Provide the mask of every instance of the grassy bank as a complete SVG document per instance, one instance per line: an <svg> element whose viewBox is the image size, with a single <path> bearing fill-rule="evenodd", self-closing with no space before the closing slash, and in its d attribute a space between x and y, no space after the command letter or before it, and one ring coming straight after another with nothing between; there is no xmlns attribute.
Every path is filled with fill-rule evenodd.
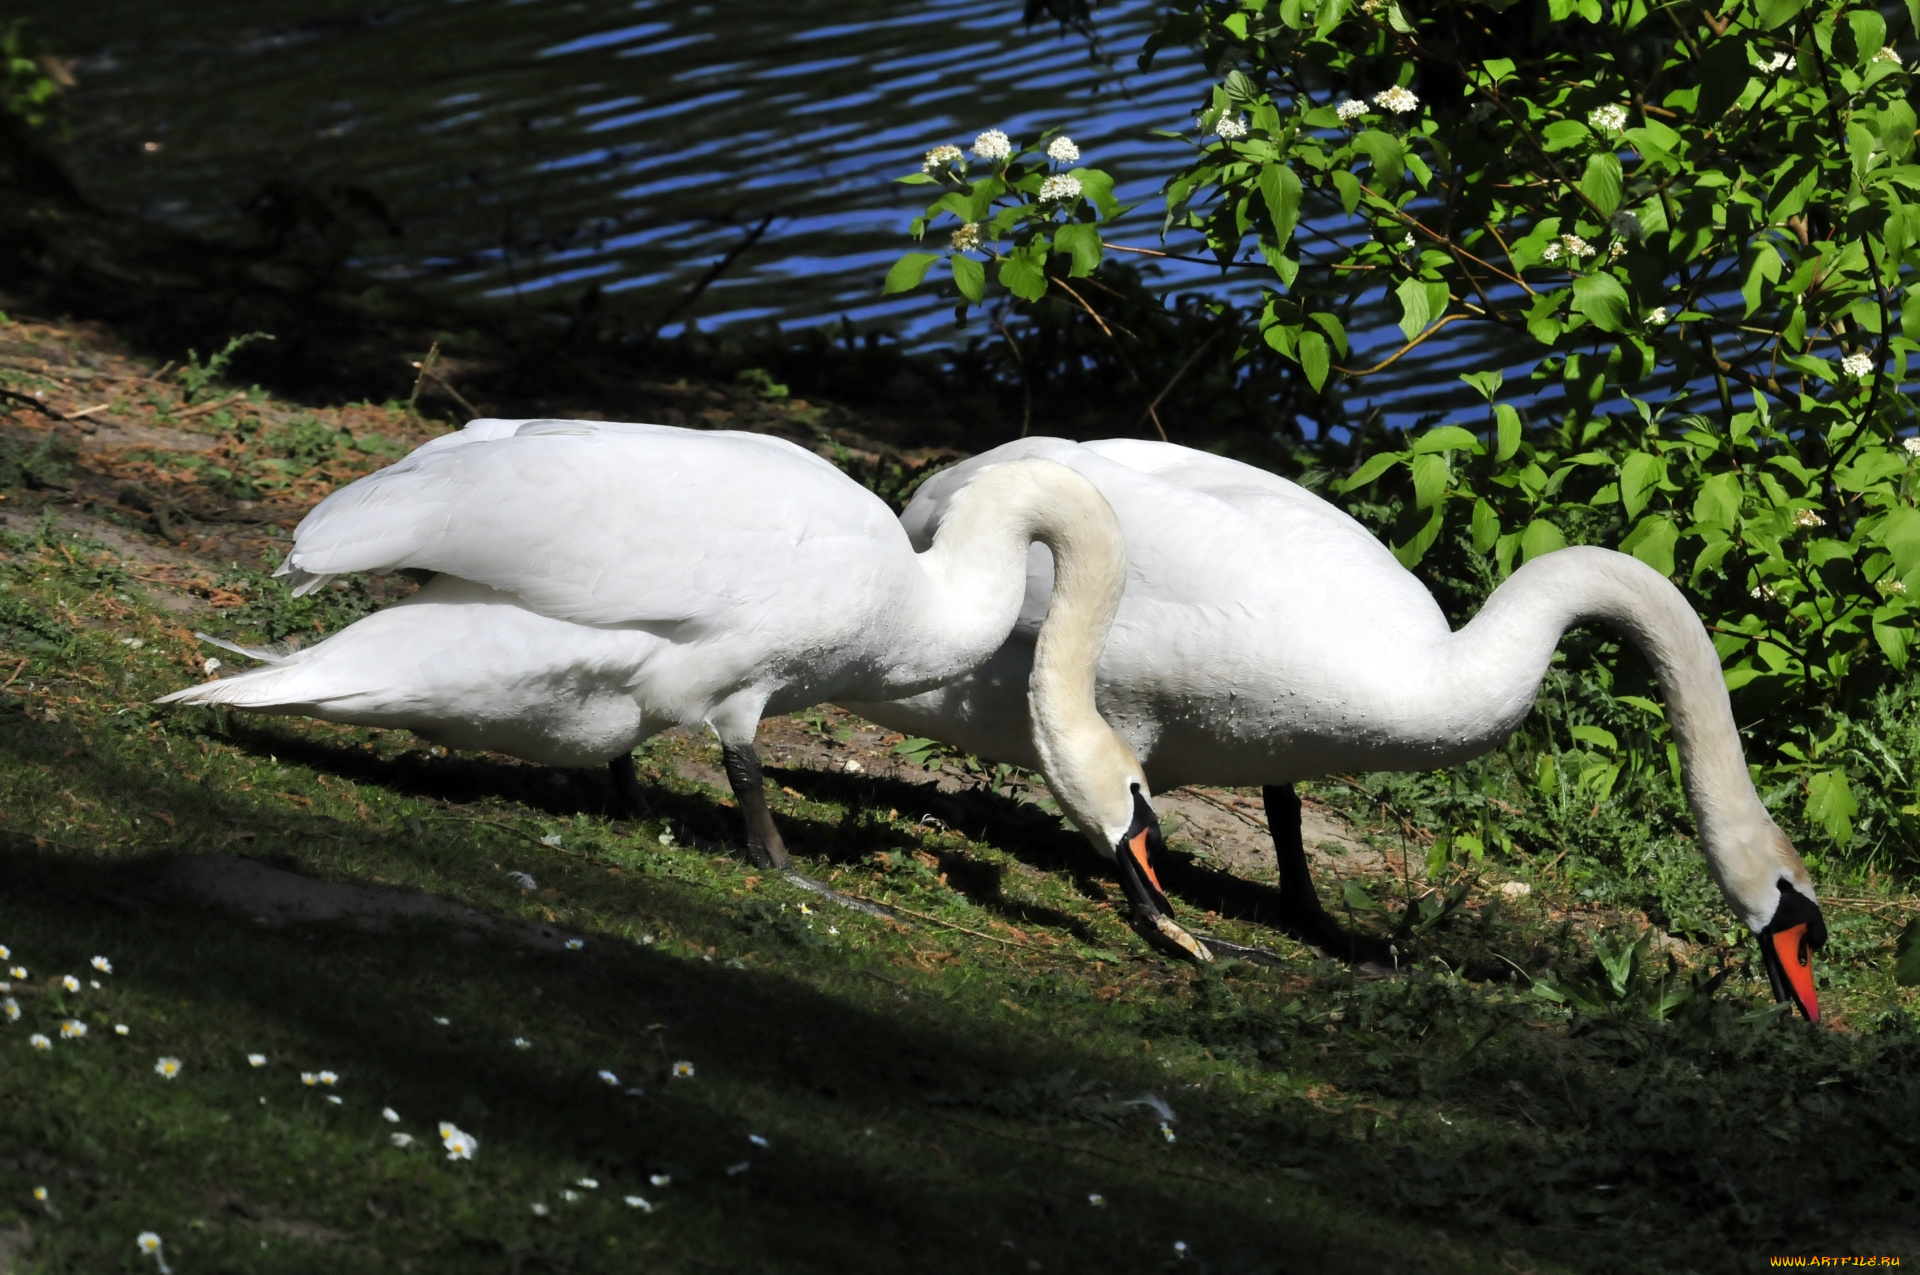
<svg viewBox="0 0 1920 1275"><path fill-rule="evenodd" d="M711 1270L1707 1271L1755 1269L1772 1253L1920 1254L1920 1049L1911 990L1894 987L1888 952L1911 899L1881 878L1847 883L1820 989L1833 1027L1815 1030L1774 1010L1686 844L1651 840L1631 863L1549 844L1550 820L1508 851L1449 860L1417 817L1445 781L1356 776L1313 791L1325 889L1362 924L1399 931L1413 971L1403 979L1361 980L1267 928L1273 893L1247 793L1170 794L1176 905L1210 930L1273 950L1277 962L1194 969L1154 954L1124 924L1120 889L1030 782L823 710L765 726L776 816L806 871L907 910L903 924L829 910L734 858L738 830L710 740L663 736L639 756L653 815L619 819L604 777L438 750L396 733L150 707L153 697L209 674L195 628L243 639L317 637L407 587L368 580L298 603L264 576L306 506L438 430L398 405L315 408L208 382L197 391L92 330L14 322L0 329L9 470L0 511L0 932L19 1020L0 1024L0 1247L22 1271L152 1270L133 1240L151 1229L174 1271ZM820 446L821 408L730 386L679 385L684 422L772 428ZM898 485L926 457L847 452L855 469ZM1593 957L1647 931L1646 958L1615 983ZM1646 822L1642 811L1594 805L1589 837ZM441 1122L479 1139L471 1159L448 1158ZM1648 932L1647 875L1661 877L1662 927Z"/></svg>

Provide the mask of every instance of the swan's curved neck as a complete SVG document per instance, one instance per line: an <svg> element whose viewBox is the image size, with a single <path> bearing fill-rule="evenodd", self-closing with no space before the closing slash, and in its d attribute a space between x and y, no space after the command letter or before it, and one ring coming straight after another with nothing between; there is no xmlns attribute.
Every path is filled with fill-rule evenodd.
<svg viewBox="0 0 1920 1275"><path fill-rule="evenodd" d="M1028 694L1036 749L1056 802L1099 848L1110 855L1132 821L1131 785L1146 789L1143 771L1129 750L1099 714L1095 702L1095 671L1126 582L1126 555L1119 524L1107 502L1087 479L1066 466L1040 459L1025 459L985 468L954 496L930 547L919 556L931 586L920 621L936 630L921 649L949 665L933 681L959 676L986 659L1005 639L1017 618L1025 591L1028 547L1035 541L1045 544L1054 558L1054 587L1047 615L1038 636Z"/></svg>
<svg viewBox="0 0 1920 1275"><path fill-rule="evenodd" d="M1760 801L1750 778L1716 652L1703 626L1678 589L1650 567L1626 555L1596 548L1570 548L1535 558L1496 590L1477 616L1453 638L1443 675L1456 685L1503 688L1499 693L1530 705L1561 635L1573 624L1599 620L1626 635L1646 658L1660 687L1702 846L1724 891L1734 902L1772 898L1780 860L1745 849L1774 842L1787 844Z"/></svg>

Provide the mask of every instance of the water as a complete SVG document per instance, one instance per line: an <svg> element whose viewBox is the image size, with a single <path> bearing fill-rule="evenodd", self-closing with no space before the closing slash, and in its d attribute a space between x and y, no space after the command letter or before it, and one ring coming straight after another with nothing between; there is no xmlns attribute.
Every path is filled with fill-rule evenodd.
<svg viewBox="0 0 1920 1275"><path fill-rule="evenodd" d="M790 0L783 4L704 4L667 0L430 0L380 9L328 0L127 5L123 0L27 0L20 6L51 47L80 56L70 159L81 186L98 201L213 237L259 237L264 210L296 215L295 235L336 238L371 272L461 299L486 298L538 312L569 304L595 285L626 319L672 334L690 320L706 328L752 321L886 325L917 345L953 339L950 311L930 289L882 300L879 286L926 191L893 183L929 147L1000 126L1019 139L1062 125L1138 209L1110 238L1155 247L1163 204L1155 189L1187 151L1150 130L1188 126L1211 81L1189 51L1168 49L1147 75L1133 65L1156 6L1129 0L1099 10L1101 37L1122 76L1094 64L1081 38L1019 23L1019 4L955 0ZM1396 421L1471 400L1454 375L1483 361L1484 347L1460 325L1354 392L1356 408L1378 399ZM1403 339L1381 306L1357 317L1352 367L1369 367ZM1224 288L1213 269L1170 265L1162 285ZM732 251L739 254L712 286L688 300L698 280ZM1356 232L1337 212L1314 225L1335 236ZM1239 272L1242 299L1258 288L1255 272Z"/></svg>

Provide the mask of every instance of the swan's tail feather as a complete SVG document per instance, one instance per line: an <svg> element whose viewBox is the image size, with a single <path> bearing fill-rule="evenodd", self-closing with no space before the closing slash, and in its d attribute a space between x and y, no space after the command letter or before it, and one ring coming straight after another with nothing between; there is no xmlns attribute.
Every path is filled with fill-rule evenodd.
<svg viewBox="0 0 1920 1275"><path fill-rule="evenodd" d="M198 640L225 650L268 664L280 664L289 659L297 647L269 647L259 648L247 647L197 630L194 635Z"/></svg>
<svg viewBox="0 0 1920 1275"><path fill-rule="evenodd" d="M333 574L313 573L294 566L290 558L272 573L276 577L283 577L287 579L293 596L300 597L305 596L321 588L335 578Z"/></svg>
<svg viewBox="0 0 1920 1275"><path fill-rule="evenodd" d="M155 699L154 704L180 703L208 705L222 704L257 710L269 710L313 703L312 686L300 687L299 682L310 680L300 676L307 671L296 664L281 662L230 677L200 683Z"/></svg>

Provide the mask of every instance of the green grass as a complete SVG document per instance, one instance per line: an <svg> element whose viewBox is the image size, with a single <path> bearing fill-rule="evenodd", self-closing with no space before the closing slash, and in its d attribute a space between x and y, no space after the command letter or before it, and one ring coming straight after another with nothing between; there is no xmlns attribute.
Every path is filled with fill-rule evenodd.
<svg viewBox="0 0 1920 1275"><path fill-rule="evenodd" d="M1565 979L1586 969L1588 946L1570 920L1610 878L1598 861L1567 878L1523 848L1502 865L1537 882L1525 904L1482 892L1418 936L1419 968L1403 980L1361 981L1259 925L1265 894L1177 864L1177 901L1225 936L1273 945L1285 963L1194 969L1152 954L1125 925L1122 895L1081 840L1033 806L978 790L954 832L912 822L913 788L865 776L770 766L781 825L809 871L937 919L902 927L844 911L799 912L807 896L731 858L736 812L682 768L717 761L699 738L657 740L640 757L656 815L620 822L603 779L434 750L402 734L148 706L199 673L204 651L96 545L45 529L0 544L0 819L0 939L32 976L14 989L22 1021L0 1025L0 1227L31 1226L24 1271L150 1270L133 1237L156 1230L176 1271L697 1270L1744 1270L1775 1252L1903 1252L1912 1257L1920 1202L1920 1032L1887 968L1888 922L1841 912L1823 994L1842 1030L1816 1030L1772 1010L1736 948L1725 981L1661 1023L1633 996L1577 1016L1542 999L1504 962ZM585 939L575 952L423 921L374 932L346 923L266 926L165 891L167 864L212 852L246 855L330 881L396 885ZM305 628L269 580L235 577L254 631ZM472 1161L447 1160L434 1130L445 1119L481 1139ZM72 1015L90 1034L36 1053L26 1039ZM1704 866L1654 848L1640 867L1678 880ZM1177 1112L1168 1142L1145 1093ZM342 1077L331 1091L299 1082L322 1068ZM184 1064L171 1082L152 1070L161 1055ZM115 969L87 988L96 953Z"/></svg>

